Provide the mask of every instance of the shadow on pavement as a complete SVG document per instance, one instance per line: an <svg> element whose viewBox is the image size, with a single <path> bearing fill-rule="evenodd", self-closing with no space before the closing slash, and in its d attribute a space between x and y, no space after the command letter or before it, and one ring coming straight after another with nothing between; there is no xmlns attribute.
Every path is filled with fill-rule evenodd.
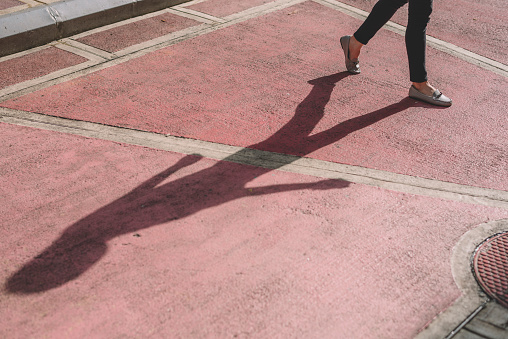
<svg viewBox="0 0 508 339"><path fill-rule="evenodd" d="M10 277L5 284L7 292L25 294L43 292L60 286L78 277L100 260L107 250L107 241L121 235L137 231L153 226L189 216L202 210L217 206L243 197L306 189L322 190L348 187L349 183L341 180L326 180L310 183L277 185L246 189L246 184L255 178L294 161L292 157L284 157L287 161L272 169L236 164L231 161L253 151L244 149L210 167L176 180L157 186L177 171L198 161L201 157L193 155L185 156L172 166L135 188L131 192L71 225L47 248ZM314 86L308 96L298 105L294 117L276 133L266 140L248 148L288 154L305 155L337 141L351 133L364 128L414 105L414 101L406 98L399 102L368 114L350 119L322 132L310 136L313 129L324 115L324 111L336 83L348 76L347 71L309 81Z"/></svg>

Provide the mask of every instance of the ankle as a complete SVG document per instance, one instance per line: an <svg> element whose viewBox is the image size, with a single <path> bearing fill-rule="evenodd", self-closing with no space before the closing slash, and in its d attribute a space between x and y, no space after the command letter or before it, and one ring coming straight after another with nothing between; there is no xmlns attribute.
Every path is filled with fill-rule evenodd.
<svg viewBox="0 0 508 339"><path fill-rule="evenodd" d="M349 51L351 60L358 59L361 49L363 46L363 44L358 41L354 36L351 36L349 44Z"/></svg>

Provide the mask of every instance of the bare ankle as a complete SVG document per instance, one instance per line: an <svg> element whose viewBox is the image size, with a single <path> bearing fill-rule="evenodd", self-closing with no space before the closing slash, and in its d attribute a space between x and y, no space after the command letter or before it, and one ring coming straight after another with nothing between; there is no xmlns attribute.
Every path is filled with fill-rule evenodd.
<svg viewBox="0 0 508 339"><path fill-rule="evenodd" d="M358 41L354 36L351 36L349 46L349 51L351 60L353 60L358 59L361 49L363 46L363 44Z"/></svg>

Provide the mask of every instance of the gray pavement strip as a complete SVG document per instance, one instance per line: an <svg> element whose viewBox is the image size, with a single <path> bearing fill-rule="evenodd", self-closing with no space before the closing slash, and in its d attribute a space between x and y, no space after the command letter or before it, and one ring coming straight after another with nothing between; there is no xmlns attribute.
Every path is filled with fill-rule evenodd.
<svg viewBox="0 0 508 339"><path fill-rule="evenodd" d="M4 108L0 108L0 122L42 129L139 146L185 154L200 154L201 156L217 160L226 160L242 164L276 169L288 172L332 179L340 179L355 183L363 184L400 192L468 203L508 209L508 192L504 191L463 185L393 173L389 172L296 156L256 150L216 143L149 132L57 117L41 114Z"/></svg>
<svg viewBox="0 0 508 339"><path fill-rule="evenodd" d="M65 0L0 16L0 46L0 56L4 56L49 43L56 40L74 35L84 31L159 10L186 2L188 0Z"/></svg>

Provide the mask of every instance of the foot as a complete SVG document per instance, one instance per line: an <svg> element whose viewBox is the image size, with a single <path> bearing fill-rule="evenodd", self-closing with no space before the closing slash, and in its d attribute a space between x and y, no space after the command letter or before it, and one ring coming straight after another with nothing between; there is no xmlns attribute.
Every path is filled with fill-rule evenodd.
<svg viewBox="0 0 508 339"><path fill-rule="evenodd" d="M421 82L419 83L413 82L413 87L415 87L418 91L427 96L432 96L433 94L437 89L431 85L428 81L424 81L426 82Z"/></svg>
<svg viewBox="0 0 508 339"><path fill-rule="evenodd" d="M452 100L444 95L437 89L427 83L424 85L418 86L418 84L424 84L422 83L413 83L409 91L409 97L418 100L434 105L448 107L452 105ZM421 90L417 88L420 86Z"/></svg>
<svg viewBox="0 0 508 339"><path fill-rule="evenodd" d="M340 40L341 46L344 52L346 69L350 73L355 74L359 74L360 72L359 62L358 58L352 60L350 56L350 42L353 37L349 36L344 36L340 38Z"/></svg>

